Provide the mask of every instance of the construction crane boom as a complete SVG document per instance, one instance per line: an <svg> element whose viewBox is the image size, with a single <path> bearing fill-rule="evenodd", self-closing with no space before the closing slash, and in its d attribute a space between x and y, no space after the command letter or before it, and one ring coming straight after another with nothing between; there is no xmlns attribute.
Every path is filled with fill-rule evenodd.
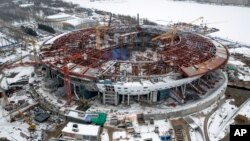
<svg viewBox="0 0 250 141"><path fill-rule="evenodd" d="M152 41L155 41L160 39L163 40L169 38L171 39L171 45L175 44L174 43L174 40L176 36L177 30L176 26L173 26L169 31L160 35L156 37L152 38Z"/></svg>
<svg viewBox="0 0 250 141"><path fill-rule="evenodd" d="M204 17L202 16L198 18L189 22L188 24L192 24L197 21L204 19Z"/></svg>
<svg viewBox="0 0 250 141"><path fill-rule="evenodd" d="M160 39L162 40L170 38L171 40L171 45L173 45L174 38L176 37L177 29L181 29L184 27L177 27L177 25L173 25L173 27L167 32L153 38L152 37L152 41L155 41ZM204 18L205 17L200 17L192 21L187 24L188 26L192 26L190 25L195 22Z"/></svg>

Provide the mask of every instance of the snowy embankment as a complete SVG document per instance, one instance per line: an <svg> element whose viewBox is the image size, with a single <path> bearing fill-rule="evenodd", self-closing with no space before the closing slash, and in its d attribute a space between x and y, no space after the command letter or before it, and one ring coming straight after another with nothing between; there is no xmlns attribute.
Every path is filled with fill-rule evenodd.
<svg viewBox="0 0 250 141"><path fill-rule="evenodd" d="M63 1L71 2L75 3L87 8L93 8L111 12L113 13L127 15L136 16L137 13L139 13L141 18L146 18L155 22L166 25L169 22L176 22L180 21L185 22L189 22L201 16L205 17L204 18L204 22L209 26L214 27L221 30L213 35L231 39L243 43L250 44L249 36L250 30L249 26L250 24L250 8L245 7L227 6L216 5L202 4L191 2L179 2L168 0L116 0L100 1L90 2L90 0L65 0ZM194 23L199 25L199 22Z"/></svg>
<svg viewBox="0 0 250 141"><path fill-rule="evenodd" d="M248 101L240 110L238 114L245 116L248 118L250 118L250 101Z"/></svg>
<svg viewBox="0 0 250 141"><path fill-rule="evenodd" d="M219 140L223 138L228 132L228 127L230 126L225 126L230 124L231 121L232 123L232 118L234 117L237 112L238 108L234 105L230 104L232 103L232 100L226 100L226 102L216 111L214 113L210 118L208 122L208 128L209 136L210 140Z"/></svg>
<svg viewBox="0 0 250 141"><path fill-rule="evenodd" d="M250 48L245 47L241 47L239 48L235 48L229 49L229 52L232 54L241 54L246 57L250 57Z"/></svg>
<svg viewBox="0 0 250 141"><path fill-rule="evenodd" d="M10 75L12 73L18 73L12 78L8 78L4 77L2 81L1 83L0 81L0 87L5 88L3 89L7 89L8 88L8 84L16 82L24 78L26 78L30 76L33 71L34 73L34 68L32 67L17 67L14 69L8 69L4 70L4 72L6 75Z"/></svg>

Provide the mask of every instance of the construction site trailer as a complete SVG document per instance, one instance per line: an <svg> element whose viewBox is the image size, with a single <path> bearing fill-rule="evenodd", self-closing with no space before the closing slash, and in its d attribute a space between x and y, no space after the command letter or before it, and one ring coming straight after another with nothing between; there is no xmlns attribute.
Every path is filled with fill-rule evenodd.
<svg viewBox="0 0 250 141"><path fill-rule="evenodd" d="M62 132L63 138L67 139L66 138L78 140L82 140L95 141L99 140L100 132L100 126L94 125L79 124L79 123L70 122L63 128Z"/></svg>

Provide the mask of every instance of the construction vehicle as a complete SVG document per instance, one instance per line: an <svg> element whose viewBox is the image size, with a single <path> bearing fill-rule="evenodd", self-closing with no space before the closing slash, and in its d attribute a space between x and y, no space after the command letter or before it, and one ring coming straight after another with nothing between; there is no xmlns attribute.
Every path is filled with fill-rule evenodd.
<svg viewBox="0 0 250 141"><path fill-rule="evenodd" d="M27 115L26 117L22 111L18 110L19 114L25 121L29 126L28 129L30 131L35 131L36 129L36 125L34 124L33 123L30 119L29 117L28 119Z"/></svg>

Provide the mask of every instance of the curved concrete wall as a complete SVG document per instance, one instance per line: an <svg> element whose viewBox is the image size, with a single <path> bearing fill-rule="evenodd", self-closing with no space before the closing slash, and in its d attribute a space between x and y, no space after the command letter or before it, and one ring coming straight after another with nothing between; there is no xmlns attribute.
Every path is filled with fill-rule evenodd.
<svg viewBox="0 0 250 141"><path fill-rule="evenodd" d="M201 77L201 75L199 76L184 78L179 80L169 79L166 78L166 79L163 78L164 81L161 81L153 83L150 81L149 80L140 82L127 82L122 84L118 84L116 83L112 84L114 87L115 92L116 92L121 95L128 95L126 94L133 95L139 95L148 94L153 91L163 90L166 89L173 88L181 86L185 84L191 83L191 82L196 80ZM105 92L105 84L97 83L97 86L100 92Z"/></svg>
<svg viewBox="0 0 250 141"><path fill-rule="evenodd" d="M164 119L169 118L180 117L188 115L205 109L213 104L221 98L224 94L226 90L228 82L227 74L223 72L221 72L221 73L223 77L223 81L222 85L219 86L212 94L201 100L187 105L183 105L180 107L178 107L170 109L166 109L166 113L162 113L146 114L144 115L145 119L150 119L150 117L154 117L156 119Z"/></svg>

